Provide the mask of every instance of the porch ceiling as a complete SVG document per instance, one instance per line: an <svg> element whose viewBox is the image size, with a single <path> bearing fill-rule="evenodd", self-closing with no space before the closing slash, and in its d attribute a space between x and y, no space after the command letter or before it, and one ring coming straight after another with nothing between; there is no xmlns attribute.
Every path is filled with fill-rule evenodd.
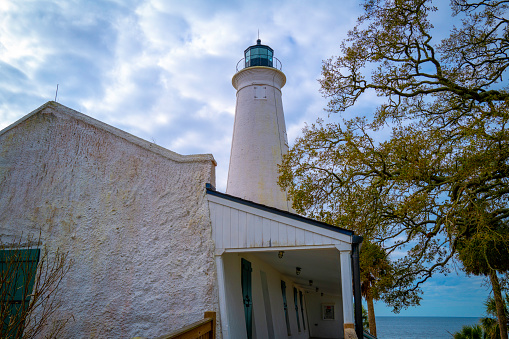
<svg viewBox="0 0 509 339"><path fill-rule="evenodd" d="M255 255L261 260L272 266L278 271L290 278L297 284L305 288L315 291L318 286L319 292L323 292L327 294L341 295L340 253L335 249L297 249L295 250L289 249L284 251L283 259L278 257L279 251L249 252ZM296 274L296 267L300 267L302 272L298 275ZM309 280L313 280L312 286L309 286Z"/></svg>

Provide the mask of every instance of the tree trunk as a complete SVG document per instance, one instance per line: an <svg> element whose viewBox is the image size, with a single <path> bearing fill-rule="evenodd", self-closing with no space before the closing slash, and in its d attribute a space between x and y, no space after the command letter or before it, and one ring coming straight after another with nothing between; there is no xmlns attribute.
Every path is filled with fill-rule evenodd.
<svg viewBox="0 0 509 339"><path fill-rule="evenodd" d="M505 309L504 302L502 298L501 290L496 270L491 270L489 275L493 290L497 314L498 324L499 322L500 335L502 339L508 339L507 324L507 318L505 313Z"/></svg>
<svg viewBox="0 0 509 339"><path fill-rule="evenodd" d="M366 293L366 297L368 312L369 332L376 337L377 336L376 332L376 323L374 309L373 298L370 290Z"/></svg>

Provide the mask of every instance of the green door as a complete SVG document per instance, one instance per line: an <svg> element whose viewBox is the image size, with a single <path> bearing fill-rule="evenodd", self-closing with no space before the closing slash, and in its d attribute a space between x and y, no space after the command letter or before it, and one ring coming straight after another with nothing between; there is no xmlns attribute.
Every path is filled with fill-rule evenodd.
<svg viewBox="0 0 509 339"><path fill-rule="evenodd" d="M252 301L251 274L252 270L250 262L242 258L241 261L241 274L242 288L243 298L245 317L247 337L248 339L252 339L252 308L253 310Z"/></svg>

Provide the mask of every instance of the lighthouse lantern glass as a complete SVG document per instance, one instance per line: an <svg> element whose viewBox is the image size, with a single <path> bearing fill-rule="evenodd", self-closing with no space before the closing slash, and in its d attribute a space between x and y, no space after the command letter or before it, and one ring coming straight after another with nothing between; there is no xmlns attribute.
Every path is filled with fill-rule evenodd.
<svg viewBox="0 0 509 339"><path fill-rule="evenodd" d="M250 47L246 49L245 54L245 67L264 66L273 67L273 51L270 47L263 45L258 44Z"/></svg>

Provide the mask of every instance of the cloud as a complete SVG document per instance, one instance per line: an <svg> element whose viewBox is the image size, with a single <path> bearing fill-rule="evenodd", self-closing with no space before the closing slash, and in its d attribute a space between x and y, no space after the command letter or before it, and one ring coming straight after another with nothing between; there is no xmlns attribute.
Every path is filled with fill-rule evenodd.
<svg viewBox="0 0 509 339"><path fill-rule="evenodd" d="M312 123L319 117L327 118L324 110L328 101L319 94L319 83L322 61L339 53L339 44L354 25L361 9L359 1L293 0L248 2L244 1L168 0L2 0L0 4L0 128L5 127L54 97L59 83L58 102L140 137L182 154L212 153L217 161L217 188L225 192L235 106L235 91L230 83L237 63L242 57L244 49L255 42L259 29L262 42L274 48L276 57L281 60L288 81L283 90L283 105L285 110L287 131L290 145L299 134L305 122ZM464 306L465 312L458 308L456 314L477 314L487 293L478 287L479 281L461 276L425 285L427 300L416 314L434 315L436 310L432 304L446 303L448 298L440 299L441 290L456 296L450 299ZM369 115L382 98L369 93L351 113ZM437 30L452 23L444 19ZM339 120L338 115L329 118Z"/></svg>
<svg viewBox="0 0 509 339"><path fill-rule="evenodd" d="M180 153L212 153L218 160L218 188L225 190L227 171L235 105L235 91L231 85L231 78L245 48L254 43L259 28L261 40L274 48L288 80L283 92L290 143L299 133L304 121L312 122L322 115L326 102L318 92L321 61L337 52L339 43L353 24L359 8L355 1L344 3L292 1L258 1L255 7L249 2L231 1L212 2L202 1L60 1L10 1L2 5L4 10L0 16L0 73L6 76L0 82L0 125L5 126L54 97L57 83L59 84L58 101L91 116Z"/></svg>

